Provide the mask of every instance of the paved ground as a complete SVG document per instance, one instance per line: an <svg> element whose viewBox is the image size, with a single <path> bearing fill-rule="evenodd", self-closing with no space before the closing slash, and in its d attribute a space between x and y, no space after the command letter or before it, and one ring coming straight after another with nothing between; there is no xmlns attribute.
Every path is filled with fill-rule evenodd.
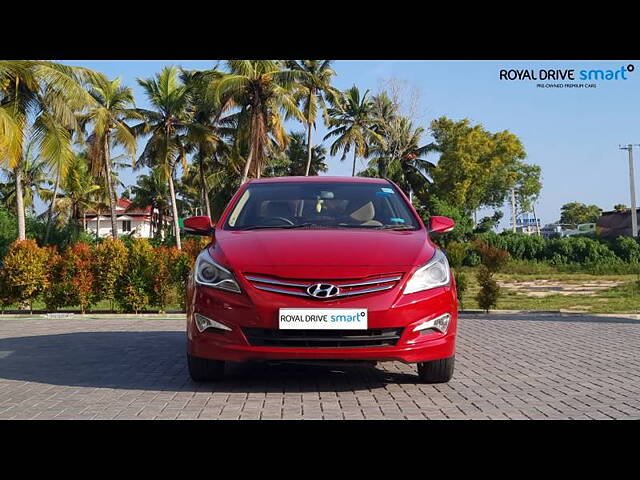
<svg viewBox="0 0 640 480"><path fill-rule="evenodd" d="M460 322L456 372L453 380L447 385L417 385L413 366L390 362L373 367L336 368L301 365L232 365L223 383L196 385L189 380L185 366L183 321L144 319L47 319L33 320L0 318L0 419L193 419L447 419L617 419L640 418L640 321L627 318L544 314L465 315Z"/></svg>

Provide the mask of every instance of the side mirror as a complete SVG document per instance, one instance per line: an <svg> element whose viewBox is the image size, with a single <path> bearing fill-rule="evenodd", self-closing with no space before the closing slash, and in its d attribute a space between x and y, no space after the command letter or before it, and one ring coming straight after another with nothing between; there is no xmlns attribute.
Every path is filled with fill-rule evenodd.
<svg viewBox="0 0 640 480"><path fill-rule="evenodd" d="M212 235L214 232L214 226L211 220L208 216L195 216L184 219L184 232L195 235L208 236Z"/></svg>
<svg viewBox="0 0 640 480"><path fill-rule="evenodd" d="M432 216L429 221L429 225L428 228L429 232L434 232L443 233L448 232L453 230L455 226L455 222L450 218L443 216Z"/></svg>

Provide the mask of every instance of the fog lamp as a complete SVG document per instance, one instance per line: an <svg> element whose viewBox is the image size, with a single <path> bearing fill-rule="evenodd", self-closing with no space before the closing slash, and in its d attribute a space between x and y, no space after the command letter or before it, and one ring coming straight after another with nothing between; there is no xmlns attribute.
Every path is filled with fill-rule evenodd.
<svg viewBox="0 0 640 480"><path fill-rule="evenodd" d="M201 333L208 329L215 329L229 331L232 329L223 324L214 320L199 314L195 312L194 317L195 323L197 328Z"/></svg>
<svg viewBox="0 0 640 480"><path fill-rule="evenodd" d="M423 331L427 330L432 329L436 330L444 334L446 333L450 322L450 314L447 313L422 323L415 327L413 331Z"/></svg>

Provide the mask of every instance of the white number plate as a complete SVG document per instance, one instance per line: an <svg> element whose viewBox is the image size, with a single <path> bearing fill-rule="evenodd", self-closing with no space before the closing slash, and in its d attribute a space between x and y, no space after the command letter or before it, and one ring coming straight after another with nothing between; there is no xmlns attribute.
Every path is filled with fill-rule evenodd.
<svg viewBox="0 0 640 480"><path fill-rule="evenodd" d="M327 309L305 308L300 309L284 308L279 309L279 329L302 329L335 330L345 329L354 330L363 330L367 329L368 321L367 309L347 309L335 308Z"/></svg>

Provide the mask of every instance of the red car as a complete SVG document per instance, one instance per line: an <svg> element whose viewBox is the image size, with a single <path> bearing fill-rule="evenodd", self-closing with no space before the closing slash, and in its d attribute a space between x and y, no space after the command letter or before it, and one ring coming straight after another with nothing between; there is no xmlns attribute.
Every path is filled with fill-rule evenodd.
<svg viewBox="0 0 640 480"><path fill-rule="evenodd" d="M186 232L212 236L212 241L198 256L188 285L187 300L187 348L189 372L195 382L222 378L225 362L257 361L397 361L416 363L420 380L429 383L448 382L453 375L457 318L457 300L454 281L445 255L430 239L429 232L445 232L454 228L454 221L445 217L431 217L427 229L403 192L395 184L383 179L339 177L280 177L249 181L240 187L214 228L208 216L187 218L184 224Z"/></svg>

